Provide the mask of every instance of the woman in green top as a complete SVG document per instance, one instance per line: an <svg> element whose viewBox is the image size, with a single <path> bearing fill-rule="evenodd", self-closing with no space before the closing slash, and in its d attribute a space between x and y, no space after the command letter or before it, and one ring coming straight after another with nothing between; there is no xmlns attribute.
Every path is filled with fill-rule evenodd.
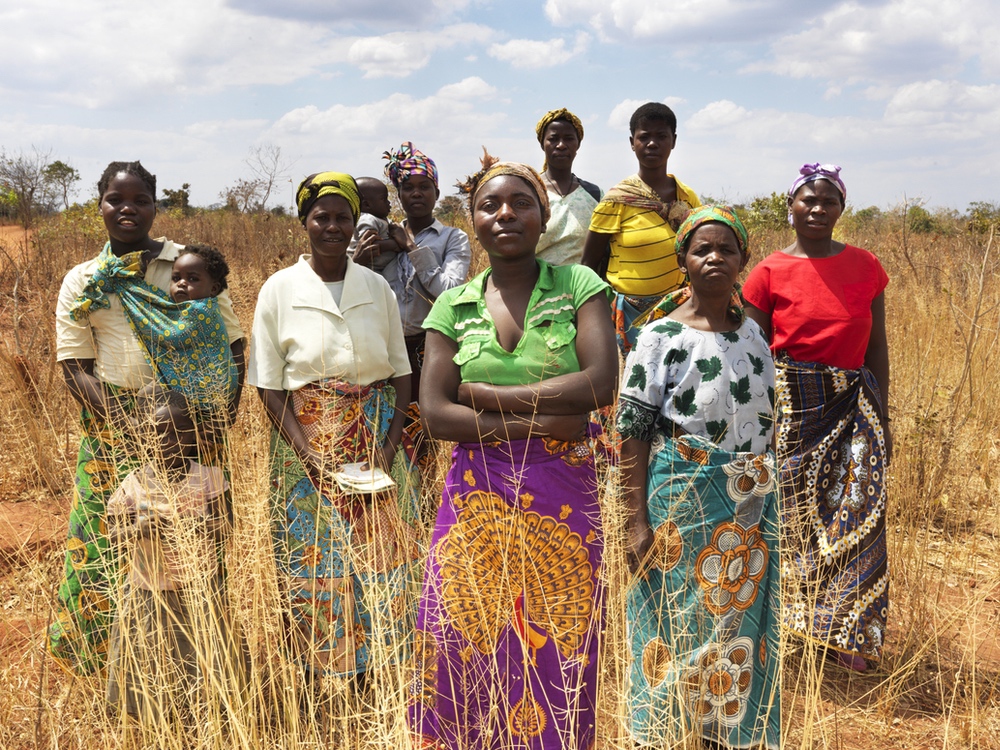
<svg viewBox="0 0 1000 750"><path fill-rule="evenodd" d="M421 411L431 437L457 441L439 512L425 575L416 636L416 668L409 719L419 747L482 747L589 748L594 742L597 656L602 611L598 572L602 553L601 523L589 412L613 400L617 368L606 284L585 266L553 266L535 258L535 247L549 215L546 191L538 174L524 165L494 162L486 157L483 170L467 183L475 231L492 266L467 284L441 294L424 323L428 330Z"/></svg>

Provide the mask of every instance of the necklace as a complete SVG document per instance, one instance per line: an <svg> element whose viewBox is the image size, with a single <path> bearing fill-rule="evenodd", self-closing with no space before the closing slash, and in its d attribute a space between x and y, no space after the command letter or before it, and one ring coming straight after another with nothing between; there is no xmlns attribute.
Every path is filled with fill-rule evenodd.
<svg viewBox="0 0 1000 750"><path fill-rule="evenodd" d="M552 192L556 193L559 197L564 197L568 194L573 192L578 181L575 174L571 173L570 178L570 188L567 192L563 192L555 181L549 176L547 171L543 176L547 186L550 187Z"/></svg>

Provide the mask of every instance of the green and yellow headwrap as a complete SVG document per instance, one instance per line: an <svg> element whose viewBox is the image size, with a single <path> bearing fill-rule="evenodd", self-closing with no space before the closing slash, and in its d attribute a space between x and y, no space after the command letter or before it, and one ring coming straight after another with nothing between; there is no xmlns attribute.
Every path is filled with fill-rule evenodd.
<svg viewBox="0 0 1000 750"><path fill-rule="evenodd" d="M579 141L583 141L584 131L581 120L568 110L564 108L548 111L538 122L535 129L536 135L540 145L543 141L546 128L553 122L559 120L563 120L568 122L573 126L577 133Z"/></svg>
<svg viewBox="0 0 1000 750"><path fill-rule="evenodd" d="M678 229L675 241L675 247L678 257L686 254L688 244L695 230L703 224L714 222L721 223L731 228L737 239L739 248L744 257L749 256L748 245L748 234L740 219L731 207L722 205L706 205L694 209L687 217Z"/></svg>
<svg viewBox="0 0 1000 750"><path fill-rule="evenodd" d="M319 198L326 195L338 195L344 198L350 206L356 224L360 214L360 194L354 178L349 174L330 171L310 175L301 182L296 192L296 199L299 219L304 225L305 219L312 207Z"/></svg>

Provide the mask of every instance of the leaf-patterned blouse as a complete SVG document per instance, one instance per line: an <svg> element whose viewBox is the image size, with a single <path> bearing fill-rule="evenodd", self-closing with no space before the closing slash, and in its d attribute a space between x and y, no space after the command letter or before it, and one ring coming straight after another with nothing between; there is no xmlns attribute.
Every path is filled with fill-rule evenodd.
<svg viewBox="0 0 1000 750"><path fill-rule="evenodd" d="M770 447L773 427L774 367L768 343L762 331L754 321L746 318L737 331L718 333L698 330L665 317L644 327L626 362L618 408L618 425L621 435L650 442L659 430L673 435L675 425L685 432L710 439L722 449L731 452L763 453Z"/></svg>

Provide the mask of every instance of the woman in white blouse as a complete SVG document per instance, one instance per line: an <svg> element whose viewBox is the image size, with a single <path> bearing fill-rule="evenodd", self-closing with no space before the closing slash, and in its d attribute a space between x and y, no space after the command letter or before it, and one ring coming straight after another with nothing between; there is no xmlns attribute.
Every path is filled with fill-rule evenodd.
<svg viewBox="0 0 1000 750"><path fill-rule="evenodd" d="M396 300L387 282L379 274L353 263L347 253L361 206L357 186L351 175L326 171L306 178L296 191L298 214L308 234L312 252L269 278L260 290L254 321L248 382L256 387L273 426L271 484L274 494L278 567L287 596L293 653L310 674L362 675L380 662L394 662L411 628L407 591L408 569L417 553L413 521L417 486L412 461L402 448L405 405L410 401L410 369ZM349 494L339 488L335 476L346 464L362 463L392 472L396 488L374 496ZM370 231L359 239L360 247L378 240Z"/></svg>

